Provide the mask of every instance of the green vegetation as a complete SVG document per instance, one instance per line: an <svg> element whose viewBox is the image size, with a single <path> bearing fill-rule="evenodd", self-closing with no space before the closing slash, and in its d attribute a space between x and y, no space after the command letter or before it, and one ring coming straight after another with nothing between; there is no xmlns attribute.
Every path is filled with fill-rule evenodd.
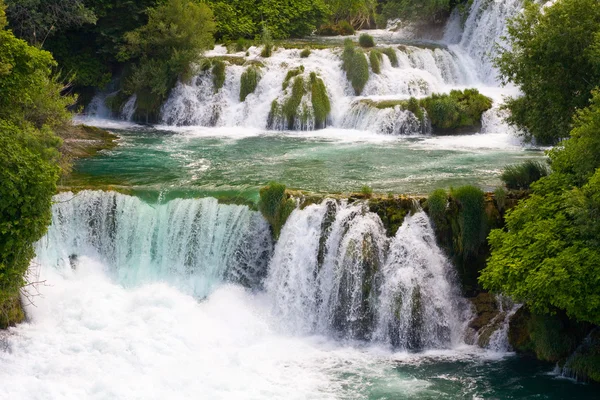
<svg viewBox="0 0 600 400"><path fill-rule="evenodd" d="M369 65L365 56L362 52L356 49L354 43L349 39L344 40L344 48L342 56L342 60L343 62L342 67L346 73L347 78L354 90L356 95L360 95L369 78Z"/></svg>
<svg viewBox="0 0 600 400"><path fill-rule="evenodd" d="M549 174L549 169L546 163L535 161L527 161L521 164L507 166L502 173L501 178L508 189L521 190L525 189L525 190L529 189L532 183Z"/></svg>
<svg viewBox="0 0 600 400"><path fill-rule="evenodd" d="M369 198L371 197L373 193L373 189L369 186L368 185L364 185L363 187L362 185L360 192L364 197Z"/></svg>
<svg viewBox="0 0 600 400"><path fill-rule="evenodd" d="M224 61L218 60L214 60L212 63L212 69L213 83L215 92L219 91L224 85L226 76L226 65Z"/></svg>
<svg viewBox="0 0 600 400"><path fill-rule="evenodd" d="M315 123L315 129L326 128L327 119L331 111L331 106L329 96L328 96L326 87L322 79L317 77L316 73L311 72L310 76L311 94L311 98Z"/></svg>
<svg viewBox="0 0 600 400"><path fill-rule="evenodd" d="M452 189L450 194L459 206L460 211L458 217L458 233L456 243L458 252L464 256L472 254L485 240L485 214L484 193L479 188L472 186L464 186L456 189Z"/></svg>
<svg viewBox="0 0 600 400"><path fill-rule="evenodd" d="M240 95L240 101L243 102L249 94L254 93L258 84L260 80L260 72L258 68L254 66L249 66L244 72L241 76Z"/></svg>
<svg viewBox="0 0 600 400"><path fill-rule="evenodd" d="M454 7L469 2L465 0L388 0L382 2L381 9L381 15L386 19L400 18L406 20L428 22L438 24L444 23Z"/></svg>
<svg viewBox="0 0 600 400"><path fill-rule="evenodd" d="M372 36L368 34L364 33L359 36L359 45L364 48L371 48L375 46L375 42Z"/></svg>
<svg viewBox="0 0 600 400"><path fill-rule="evenodd" d="M265 58L271 57L274 46L272 37L271 32L268 27L264 24L261 37L261 42L264 46L262 51L261 52L261 56Z"/></svg>
<svg viewBox="0 0 600 400"><path fill-rule="evenodd" d="M428 214L435 225L442 227L445 223L445 217L448 201L448 195L445 190L441 189L437 189L428 196L427 200L427 204Z"/></svg>
<svg viewBox="0 0 600 400"><path fill-rule="evenodd" d="M479 93L477 89L466 89L463 91L454 90L447 94L433 94L429 97L421 99L411 98L408 100L384 100L380 101L362 100L364 104L380 109L399 107L405 110L411 111L419 120L423 120L426 111L435 133L445 133L460 132L465 129L474 129L480 125L482 114L491 108L492 104L491 99Z"/></svg>
<svg viewBox="0 0 600 400"><path fill-rule="evenodd" d="M294 200L289 198L286 193L286 185L271 182L260 190L260 198L258 206L259 210L271 226L274 238L278 239L282 229L289 216L296 207Z"/></svg>
<svg viewBox="0 0 600 400"><path fill-rule="evenodd" d="M531 185L532 195L506 214L506 229L493 230L488 237L493 252L480 278L481 283L490 290L501 291L520 301L525 302L534 313L545 314L563 310L571 318L600 325L600 241L600 158L598 154L600 147L600 94L595 93L590 106L578 113L570 139L550 152L552 173Z"/></svg>
<svg viewBox="0 0 600 400"><path fill-rule="evenodd" d="M420 101L421 106L425 109L433 127L439 130L456 129L467 127L472 127L480 125L482 114L492 107L492 100L489 98L479 93L478 89L466 89L463 91L453 90L448 94L434 94Z"/></svg>
<svg viewBox="0 0 600 400"><path fill-rule="evenodd" d="M512 112L508 121L524 130L526 139L534 139L541 144L555 144L561 139L567 137L572 127L572 116L576 110L586 107L591 96L591 91L600 84L600 3L595 0L562 0L549 7L542 8L542 3L530 2L526 4L524 13L518 15L509 23L508 32L509 44L496 61L503 80L507 82L512 82L519 86L524 95L520 97L510 99L506 107Z"/></svg>
<svg viewBox="0 0 600 400"><path fill-rule="evenodd" d="M0 149L0 222L0 329L19 322L24 318L18 293L26 282L24 276L34 253L33 244L43 236L51 219L51 199L56 190L56 185L60 172L60 139L54 134L70 128L70 116L65 107L73 103L75 99L59 95L64 88L53 75L52 71L56 64L50 53L29 45L24 41L16 38L11 31L5 29L6 20L4 12L4 4L0 1Z"/></svg>
<svg viewBox="0 0 600 400"><path fill-rule="evenodd" d="M297 118L300 105L303 97L306 92L304 78L301 76L297 76L294 80L292 87L292 92L290 96L284 101L282 108L283 115L287 122L288 129L293 129Z"/></svg>
<svg viewBox="0 0 600 400"><path fill-rule="evenodd" d="M333 24L327 24L323 25L318 29L317 33L322 36L347 36L355 34L355 30L353 26L346 20L342 20L337 23Z"/></svg>
<svg viewBox="0 0 600 400"><path fill-rule="evenodd" d="M372 71L377 74L381 74L381 68L382 54L378 50L374 49L369 52L369 59L371 66Z"/></svg>
<svg viewBox="0 0 600 400"><path fill-rule="evenodd" d="M310 48L304 48L300 53L300 57L303 58L308 58L310 56L311 52Z"/></svg>
<svg viewBox="0 0 600 400"><path fill-rule="evenodd" d="M234 40L240 37L255 38L261 34L263 26L267 26L275 39L284 39L290 37L303 37L311 34L317 27L326 22L330 13L325 0L296 0L292 1L270 0L207 0L213 10L217 26L216 36L217 40Z"/></svg>
<svg viewBox="0 0 600 400"><path fill-rule="evenodd" d="M126 83L127 92L137 94L137 116L149 121L157 119L160 107L179 78L185 79L193 74L192 65L199 62L202 50L209 48L213 42L214 23L211 10L204 3L197 3L190 0L169 0L163 4L148 10L148 23L124 35L126 43L120 54L121 60L135 60L132 72Z"/></svg>
<svg viewBox="0 0 600 400"><path fill-rule="evenodd" d="M388 47L381 50L383 54L385 54L389 59L391 63L392 67L396 68L399 67L399 63L398 58L396 52L393 48Z"/></svg>
<svg viewBox="0 0 600 400"><path fill-rule="evenodd" d="M304 66L299 66L299 67L289 70L286 75L282 84L282 89L285 90L287 89L292 78L293 78L304 73Z"/></svg>

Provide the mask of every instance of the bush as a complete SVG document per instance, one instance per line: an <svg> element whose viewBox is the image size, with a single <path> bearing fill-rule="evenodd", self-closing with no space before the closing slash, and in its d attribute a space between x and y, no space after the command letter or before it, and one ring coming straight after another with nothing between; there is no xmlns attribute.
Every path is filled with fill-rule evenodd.
<svg viewBox="0 0 600 400"><path fill-rule="evenodd" d="M353 35L355 34L355 30L353 26L347 21L345 20L341 20L337 25L337 30L341 36L348 36Z"/></svg>
<svg viewBox="0 0 600 400"><path fill-rule="evenodd" d="M285 90L288 88L290 80L295 77L303 73L304 73L304 66L300 66L297 68L295 68L288 71L284 80L282 84L282 89Z"/></svg>
<svg viewBox="0 0 600 400"><path fill-rule="evenodd" d="M297 76L294 80L292 87L292 92L290 96L284 101L282 108L283 115L287 122L288 129L293 129L298 115L298 110L301 103L303 97L306 92L304 82L303 76Z"/></svg>
<svg viewBox="0 0 600 400"><path fill-rule="evenodd" d="M549 174L549 169L546 163L530 160L520 164L507 166L502 173L501 178L508 189L529 189L532 183Z"/></svg>
<svg viewBox="0 0 600 400"><path fill-rule="evenodd" d="M494 198L498 209L501 213L506 207L507 193L504 187L500 186L495 189L494 194Z"/></svg>
<svg viewBox="0 0 600 400"><path fill-rule="evenodd" d="M240 98L239 96L241 102L245 101L247 96L255 91L258 84L261 78L259 69L254 66L250 66L244 72L241 76L240 93Z"/></svg>
<svg viewBox="0 0 600 400"><path fill-rule="evenodd" d="M274 238L278 239L282 228L290 215L295 208L295 204L293 200L287 198L285 185L272 182L260 189L260 198L258 206L259 210L271 226Z"/></svg>
<svg viewBox="0 0 600 400"><path fill-rule="evenodd" d="M215 92L219 91L224 85L226 76L226 65L224 61L220 60L214 60L213 63L212 72L213 84Z"/></svg>
<svg viewBox="0 0 600 400"><path fill-rule="evenodd" d="M119 56L123 62L129 59L138 60L126 85L127 92L138 94L137 110L138 118L143 116L147 120L156 120L162 103L176 83L178 79L190 77L193 72L192 65L199 62L202 51L213 45L213 33L215 29L212 12L206 4L187 0L169 0L148 11L148 23L141 27L124 35L126 43Z"/></svg>
<svg viewBox="0 0 600 400"><path fill-rule="evenodd" d="M365 33L364 33L359 36L359 45L364 48L370 48L375 46L375 42L373 37L372 36Z"/></svg>
<svg viewBox="0 0 600 400"><path fill-rule="evenodd" d="M482 190L473 186L467 185L459 188L451 190L451 196L456 201L459 206L459 213L458 217L459 231L457 243L458 247L457 250L463 257L475 252L483 241L485 241L485 209L484 194Z"/></svg>
<svg viewBox="0 0 600 400"><path fill-rule="evenodd" d="M273 49L273 42L270 30L265 26L263 26L262 36L261 37L261 41L264 46L262 51L261 52L261 56L265 58L271 57Z"/></svg>
<svg viewBox="0 0 600 400"><path fill-rule="evenodd" d="M365 185L361 187L361 191L360 192L363 196L367 198L371 198L373 193L373 189L367 185Z"/></svg>
<svg viewBox="0 0 600 400"><path fill-rule="evenodd" d="M360 95L369 78L369 65L365 56L361 51L357 51L353 43L350 39L346 39L344 43L344 50L342 56L343 63L342 67L346 73L347 78L350 82L354 90L356 95Z"/></svg>
<svg viewBox="0 0 600 400"><path fill-rule="evenodd" d="M371 66L372 71L377 74L380 74L381 70L381 67L382 55L378 50L372 49L369 54L369 58Z"/></svg>
<svg viewBox="0 0 600 400"><path fill-rule="evenodd" d="M343 20L335 24L327 24L323 25L318 29L317 34L321 36L347 36L354 35L355 31L351 24L347 20Z"/></svg>
<svg viewBox="0 0 600 400"><path fill-rule="evenodd" d="M300 57L303 58L308 58L310 56L311 52L312 51L308 48L304 48L300 53Z"/></svg>
<svg viewBox="0 0 600 400"><path fill-rule="evenodd" d="M453 90L448 94L433 94L429 97L420 100L420 104L426 111L433 127L439 130L447 130L478 126L481 122L481 115L492 107L492 100L489 98L479 93L477 89L466 89L463 91Z"/></svg>
<svg viewBox="0 0 600 400"><path fill-rule="evenodd" d="M248 41L244 38L238 38L235 44L235 51L238 52L242 52L247 50L250 46L248 45Z"/></svg>
<svg viewBox="0 0 600 400"><path fill-rule="evenodd" d="M393 48L387 47L389 48L386 48L382 49L383 54L384 54L389 58L391 65L395 68L399 67L399 63L396 52Z"/></svg>
<svg viewBox="0 0 600 400"><path fill-rule="evenodd" d="M436 227L441 228L445 225L446 214L446 210L448 202L448 195L444 189L437 189L428 196L426 205L429 216Z"/></svg>
<svg viewBox="0 0 600 400"><path fill-rule="evenodd" d="M325 128L326 126L327 119L331 111L331 107L330 100L327 93L326 87L322 79L317 77L316 73L311 72L310 76L311 88L311 98L315 122L315 128L318 129Z"/></svg>

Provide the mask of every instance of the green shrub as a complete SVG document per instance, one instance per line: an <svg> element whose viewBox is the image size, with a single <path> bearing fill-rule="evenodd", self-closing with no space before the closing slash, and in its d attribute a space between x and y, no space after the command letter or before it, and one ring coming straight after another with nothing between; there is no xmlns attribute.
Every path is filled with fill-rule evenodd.
<svg viewBox="0 0 600 400"><path fill-rule="evenodd" d="M350 82L354 90L356 95L360 95L369 78L369 65L365 56L361 51L357 51L353 43L350 39L346 39L344 43L344 48L342 58L343 63L342 66L346 74L347 78Z"/></svg>
<svg viewBox="0 0 600 400"><path fill-rule="evenodd" d="M254 66L250 66L244 72L241 76L240 93L239 97L241 102L245 101L247 96L255 91L258 84L260 80L260 72L258 68Z"/></svg>
<svg viewBox="0 0 600 400"><path fill-rule="evenodd" d="M354 35L355 31L352 25L346 20L342 20L336 24L327 24L323 25L318 29L317 34L321 36L338 36L340 35L345 36Z"/></svg>
<svg viewBox="0 0 600 400"><path fill-rule="evenodd" d="M261 56L265 58L271 57L273 49L273 41L270 30L265 26L263 26L263 29L261 37L261 41L263 45L264 46L262 51L261 52Z"/></svg>
<svg viewBox="0 0 600 400"><path fill-rule="evenodd" d="M310 76L311 88L311 99L312 103L316 129L320 129L326 126L327 119L331 111L331 107L330 100L327 93L326 87L322 79L317 77L316 73L311 72Z"/></svg>
<svg viewBox="0 0 600 400"><path fill-rule="evenodd" d="M238 38L235 44L235 51L238 52L242 52L247 50L249 46L248 43L248 42L245 38L239 37L241 38Z"/></svg>
<svg viewBox="0 0 600 400"><path fill-rule="evenodd" d="M312 51L308 48L304 48L300 53L300 57L303 58L308 58L310 56L311 52Z"/></svg>
<svg viewBox="0 0 600 400"><path fill-rule="evenodd" d="M337 31L338 31L340 35L347 36L353 35L355 34L355 30L353 26L347 21L345 20L341 20L337 25Z"/></svg>
<svg viewBox="0 0 600 400"><path fill-rule="evenodd" d="M442 130L454 129L478 126L481 122L481 115L492 107L492 100L489 98L479 93L477 89L466 89L463 91L453 90L448 94L433 94L429 97L420 100L420 104L426 111L433 127Z"/></svg>
<svg viewBox="0 0 600 400"><path fill-rule="evenodd" d="M284 101L282 108L282 113L285 118L287 123L288 129L293 129L296 121L299 115L298 110L301 103L303 97L306 92L304 82L303 76L297 76L294 80L292 87L292 92L290 96Z"/></svg>
<svg viewBox="0 0 600 400"><path fill-rule="evenodd" d="M378 50L374 49L372 50L371 50L369 54L369 58L371 66L372 71L377 74L380 74L381 70L381 67L382 55Z"/></svg>
<svg viewBox="0 0 600 400"><path fill-rule="evenodd" d="M219 91L224 85L226 76L226 65L224 61L218 60L213 60L212 68L213 84L215 92Z"/></svg>
<svg viewBox="0 0 600 400"><path fill-rule="evenodd" d="M375 46L375 42L372 36L368 34L364 33L359 36L359 45L364 48L370 48Z"/></svg>
<svg viewBox="0 0 600 400"><path fill-rule="evenodd" d="M389 47L387 48L382 49L383 54L384 54L389 58L391 65L395 68L399 67L399 63L396 51L392 48Z"/></svg>
<svg viewBox="0 0 600 400"><path fill-rule="evenodd" d="M367 185L365 185L361 187L361 191L360 192L363 196L367 198L371 198L373 193L373 189L369 186Z"/></svg>
<svg viewBox="0 0 600 400"><path fill-rule="evenodd" d="M459 232L456 243L457 247L457 252L465 256L475 252L479 246L485 239L485 207L484 194L482 190L473 186L468 185L455 189L451 189L451 196L456 201L459 206L458 224Z"/></svg>
<svg viewBox="0 0 600 400"><path fill-rule="evenodd" d="M448 195L444 189L437 189L428 196L426 205L429 216L433 222L435 226L440 228L445 225L447 202L448 204Z"/></svg>
<svg viewBox="0 0 600 400"><path fill-rule="evenodd" d="M508 189L529 189L532 183L549 174L549 169L546 163L530 160L520 164L507 166L502 173L501 178Z"/></svg>
<svg viewBox="0 0 600 400"><path fill-rule="evenodd" d="M296 77L304 72L304 66L299 66L299 67L289 70L286 75L282 84L282 89L285 90L287 89L292 78Z"/></svg>
<svg viewBox="0 0 600 400"><path fill-rule="evenodd" d="M287 186L273 182L272 182L260 189L260 198L258 206L259 210L271 226L274 238L278 239L282 228L290 215L295 208L295 204L293 200L288 198L285 192Z"/></svg>
<svg viewBox="0 0 600 400"><path fill-rule="evenodd" d="M507 193L504 187L500 186L495 189L494 194L494 198L499 211L503 211L506 207Z"/></svg>

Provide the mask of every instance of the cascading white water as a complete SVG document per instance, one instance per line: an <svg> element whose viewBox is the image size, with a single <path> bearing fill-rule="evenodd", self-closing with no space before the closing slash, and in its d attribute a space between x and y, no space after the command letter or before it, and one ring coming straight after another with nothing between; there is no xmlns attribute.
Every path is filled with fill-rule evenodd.
<svg viewBox="0 0 600 400"><path fill-rule="evenodd" d="M454 268L437 245L433 229L426 214L422 211L406 218L392 242L387 260L382 270L382 285L380 298L377 309L378 314L375 338L404 349L441 348L451 347L463 342L466 324L470 316L470 308L457 289Z"/></svg>
<svg viewBox="0 0 600 400"><path fill-rule="evenodd" d="M503 38L507 33L507 20L517 14L522 8L523 0L475 0L470 8L468 16L464 24L464 29L460 37L460 43L450 47L458 53L464 52L475 61L474 65L477 69L477 73L484 83L497 84L497 73L493 65L493 59L497 52L497 46L505 45ZM457 23L451 19L449 25L450 29L446 30L446 39L451 42L459 37L453 28ZM452 18L462 18L456 12Z"/></svg>
<svg viewBox="0 0 600 400"><path fill-rule="evenodd" d="M325 82L332 109L329 119L331 126L348 128L355 112L353 108L354 93L341 67L340 49L313 50L308 58L300 58L298 50L278 50L269 58L259 58L257 48L251 48L251 56L233 55L242 62L246 61L247 67L229 63L226 68L225 84L220 90L214 89L212 71L204 71L187 83L178 83L161 110L163 122L170 125L239 126L264 129L268 127L269 114L273 100L281 102L291 95L291 88L283 89L282 84L288 71L304 66L303 79L308 83L310 73L314 72ZM444 90L446 86L469 85L475 82L469 66L452 52L444 48L427 49L410 46L391 46L383 45L380 47L393 47L398 59L398 67L393 67L387 56L383 56L380 75L370 71L369 79L362 93L362 98L377 98L381 96L391 96L398 98L420 97ZM241 74L251 65L259 67L261 78L255 91L241 103L239 98ZM312 113L309 90L303 98L301 107ZM315 123L309 119L307 124L296 123L295 129L300 130L314 129ZM282 123L271 124L273 129L287 129L287 125ZM208 57L219 57L222 49L218 48L215 53L209 53ZM372 110L376 119L377 110Z"/></svg>
<svg viewBox="0 0 600 400"><path fill-rule="evenodd" d="M265 287L272 299L275 311L293 332L313 332L350 339L372 340L404 349L449 348L461 343L469 313L468 306L458 293L450 264L436 244L433 230L425 213L419 212L407 218L394 239L389 239L379 217L362 204L345 205L330 200L294 212L283 229L272 258Z"/></svg>
<svg viewBox="0 0 600 400"><path fill-rule="evenodd" d="M119 282L129 285L165 280L198 297L203 297L209 294L215 286L225 281L233 281L257 288L265 273L272 246L268 226L260 214L249 210L247 206L221 205L213 198L197 200L176 199L160 205L149 205L135 197L122 195L114 192L84 191L77 194L63 193L54 197L52 223L47 234L37 245L37 259L39 264L56 266L60 269L77 266L77 258L84 256L94 258L108 265Z"/></svg>

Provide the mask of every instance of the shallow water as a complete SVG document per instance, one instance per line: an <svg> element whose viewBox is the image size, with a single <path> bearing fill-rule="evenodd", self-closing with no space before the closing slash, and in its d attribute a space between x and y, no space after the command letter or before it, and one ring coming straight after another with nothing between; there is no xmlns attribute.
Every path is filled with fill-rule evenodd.
<svg viewBox="0 0 600 400"><path fill-rule="evenodd" d="M98 185L107 184L132 186L140 190L149 189L211 195L222 193L246 192L250 198L255 196L258 188L273 180L283 183L289 187L318 192L357 192L366 184L376 192L387 193L426 194L434 189L471 184L490 190L500 184L499 173L505 165L544 157L543 151L524 147L515 136L505 133L499 133L438 137L427 136L406 138L350 130L330 129L312 132L269 132L240 128L165 127L160 129L107 123L121 138L118 147L95 157L78 161L75 166L76 177L66 184ZM102 126L104 121L91 121Z"/></svg>

